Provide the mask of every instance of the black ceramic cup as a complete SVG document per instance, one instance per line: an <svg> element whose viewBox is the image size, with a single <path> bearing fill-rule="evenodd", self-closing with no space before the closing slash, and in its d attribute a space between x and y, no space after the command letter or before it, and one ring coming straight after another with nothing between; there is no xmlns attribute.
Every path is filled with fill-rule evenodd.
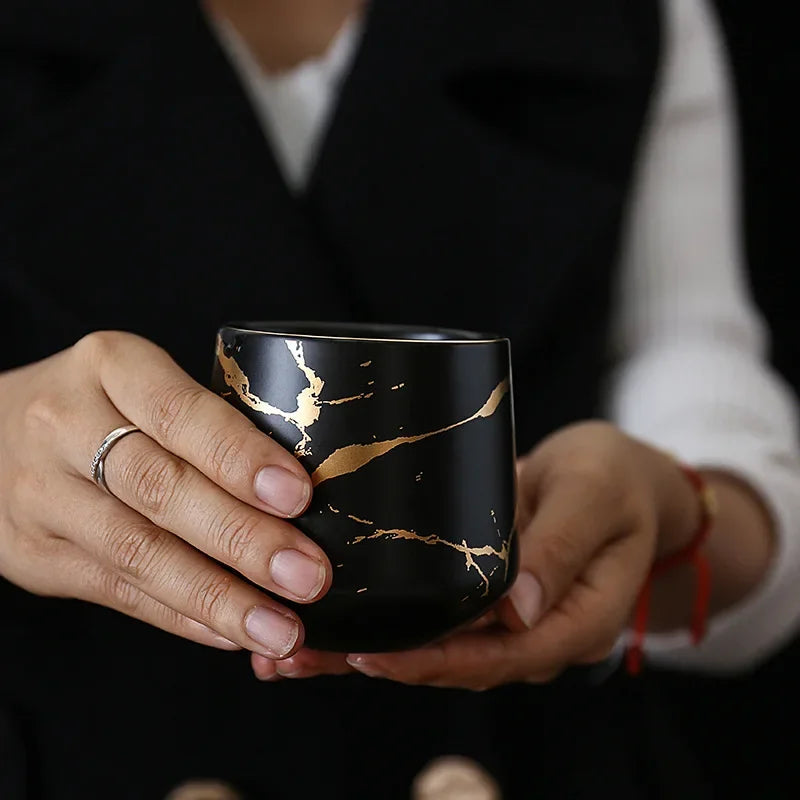
<svg viewBox="0 0 800 800"><path fill-rule="evenodd" d="M413 648L430 643L479 617L505 593L518 572L518 554L515 530L515 446L510 344L506 338L471 331L367 324L316 322L240 322L219 329L211 387L297 457L311 475L314 491L310 508L295 524L326 551L334 570L332 587L323 599L308 605L286 603L303 619L306 647L341 652L377 652Z"/></svg>

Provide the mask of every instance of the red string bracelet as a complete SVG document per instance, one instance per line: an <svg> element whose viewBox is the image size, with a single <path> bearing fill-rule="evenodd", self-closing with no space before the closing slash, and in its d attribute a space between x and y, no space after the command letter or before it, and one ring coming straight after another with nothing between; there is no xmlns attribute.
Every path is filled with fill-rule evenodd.
<svg viewBox="0 0 800 800"><path fill-rule="evenodd" d="M626 670L631 675L636 675L641 671L643 641L646 633L652 585L654 579L680 565L690 564L694 566L696 575L695 597L690 626L691 639L695 645L702 640L706 632L706 628L711 585L709 564L701 549L707 539L715 519L717 510L716 495L699 472L684 464L678 463L678 467L688 479L699 497L701 508L701 516L697 529L689 543L679 550L655 561L640 592L634 611L632 638L626 650Z"/></svg>

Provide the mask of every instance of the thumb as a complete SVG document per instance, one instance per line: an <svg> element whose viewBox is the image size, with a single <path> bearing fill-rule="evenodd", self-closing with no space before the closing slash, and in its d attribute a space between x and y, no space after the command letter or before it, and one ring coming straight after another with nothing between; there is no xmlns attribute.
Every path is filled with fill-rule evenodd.
<svg viewBox="0 0 800 800"><path fill-rule="evenodd" d="M614 534L613 523L617 516L609 512L608 501L596 492L587 491L586 481L564 478L551 484L548 491L541 495L537 509L521 535L520 572L511 588L498 605L497 613L500 620L511 630L517 631L533 627L546 611L559 603L595 555Z"/></svg>

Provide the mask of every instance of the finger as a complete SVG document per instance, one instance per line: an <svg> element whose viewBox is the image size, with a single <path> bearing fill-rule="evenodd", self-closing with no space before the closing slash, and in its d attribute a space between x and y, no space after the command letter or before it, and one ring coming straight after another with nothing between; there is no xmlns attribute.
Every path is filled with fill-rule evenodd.
<svg viewBox="0 0 800 800"><path fill-rule="evenodd" d="M628 620L650 562L650 549L648 537L633 535L611 541L599 551L556 606L550 609L523 639L516 668L510 671L518 680L531 680L530 675L557 674L570 665L596 659L598 655L604 656L611 652Z"/></svg>
<svg viewBox="0 0 800 800"><path fill-rule="evenodd" d="M238 410L186 374L164 350L140 337L116 332L102 332L88 336L77 345L79 351L97 370L103 390L123 418L138 426L163 447L191 464L215 483L244 502L279 516L294 517L305 511L311 496L310 477L294 456L261 432ZM79 452L92 452L108 432L89 425Z"/></svg>
<svg viewBox="0 0 800 800"><path fill-rule="evenodd" d="M358 671L370 677L388 679L410 685L423 685L442 688L456 688L480 691L515 682L550 682L566 667L564 653L542 652L538 650L538 628L520 633L494 628L456 634L435 645L411 651L380 654L350 654L346 661Z"/></svg>
<svg viewBox="0 0 800 800"><path fill-rule="evenodd" d="M461 688L480 691L505 683L517 662L516 650L522 638L530 633L520 634L494 630L466 631L447 638L436 645L404 652L377 654L349 654L346 660L350 665L367 676L385 678L411 685L425 685L444 688Z"/></svg>
<svg viewBox="0 0 800 800"><path fill-rule="evenodd" d="M494 610L494 616L495 622L500 624L510 631L521 632L529 629L540 617L543 612L543 594L541 584L529 571L522 569L510 589L496 604Z"/></svg>
<svg viewBox="0 0 800 800"><path fill-rule="evenodd" d="M537 667L546 671L610 651L617 642L619 634L627 623L652 559L652 520L643 519L637 524L626 523L627 535L615 537L615 527L606 526L611 533L604 544L594 553L557 602L546 611L533 628L535 645L538 649ZM535 537L526 535L522 542L520 578L535 568L536 550Z"/></svg>
<svg viewBox="0 0 800 800"><path fill-rule="evenodd" d="M68 487L59 494L64 500L59 508L60 532L100 561L105 567L162 604L204 625L243 647L271 658L287 657L302 644L302 626L297 616L254 587L167 531L154 525L134 511L87 482L70 477Z"/></svg>
<svg viewBox="0 0 800 800"><path fill-rule="evenodd" d="M57 571L49 570L53 578L48 587L49 592L57 596L69 597L105 606L168 632L197 643L225 650L240 650L239 645L219 635L209 628L155 600L117 574L105 568L68 540L52 537L46 551L47 566L51 568L53 563L60 565Z"/></svg>
<svg viewBox="0 0 800 800"><path fill-rule="evenodd" d="M652 559L652 549L647 536L631 536L614 540L602 549L561 604L562 616L553 620L553 644L544 644L545 652L562 648L569 652L571 660L579 662L603 660L617 644L621 633L627 625Z"/></svg>
<svg viewBox="0 0 800 800"><path fill-rule="evenodd" d="M282 680L281 676L277 672L276 668L277 660L266 658L256 653L251 653L251 667L257 679L265 682Z"/></svg>
<svg viewBox="0 0 800 800"><path fill-rule="evenodd" d="M121 439L107 455L105 463L106 482L113 495L159 527L169 531L198 549L270 591L298 602L311 602L328 590L333 570L325 553L287 521L276 518L237 499L215 484L198 470L141 432ZM110 415L96 414L106 419L101 424L109 429L118 424L109 406ZM82 461L72 453L65 453L73 467L78 467Z"/></svg>
<svg viewBox="0 0 800 800"><path fill-rule="evenodd" d="M548 680L573 664L601 660L613 650L628 619L649 564L650 550L647 536L632 536L611 540L595 555L556 606L552 607L520 641L516 662L507 672L511 679L539 682L543 677Z"/></svg>
<svg viewBox="0 0 800 800"><path fill-rule="evenodd" d="M541 497L536 510L522 537L522 549L521 570L515 591L510 593L509 599L525 625L531 628L547 609L557 605L600 548L624 529L623 523L616 493L606 493L603 486L589 478L576 474L553 481Z"/></svg>
<svg viewBox="0 0 800 800"><path fill-rule="evenodd" d="M251 655L251 665L256 677L263 681L270 681L285 678L309 678L324 675L336 675L351 674L357 671L347 663L344 654L336 653L327 653L303 648L292 657L279 661L264 658L255 653Z"/></svg>
<svg viewBox="0 0 800 800"><path fill-rule="evenodd" d="M324 675L339 675L350 674L356 671L352 666L347 663L345 654L319 651L303 648L289 658L276 663L276 670L279 675L286 678L309 678Z"/></svg>

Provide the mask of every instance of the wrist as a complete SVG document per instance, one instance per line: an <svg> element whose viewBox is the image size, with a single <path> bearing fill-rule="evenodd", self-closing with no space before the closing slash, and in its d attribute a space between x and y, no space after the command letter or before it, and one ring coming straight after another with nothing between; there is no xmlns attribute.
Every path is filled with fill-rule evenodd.
<svg viewBox="0 0 800 800"><path fill-rule="evenodd" d="M658 458L654 459L655 470L652 476L656 500L658 530L656 544L655 561L640 591L633 613L632 625L634 637L626 652L626 664L629 672L634 675L640 671L644 636L649 627L652 631L654 620L650 620L652 600L656 599L656 607L666 608L672 616L676 610L685 611L692 642L698 644L706 635L711 597L711 570L705 547L716 517L716 495L704 476L694 468L656 451ZM664 577L671 588L672 599L666 605L653 597L656 579ZM693 592L686 591L687 566L693 573ZM675 475L685 488L678 491ZM675 595L676 582L683 587ZM691 595L691 606L683 602ZM689 503L684 498L688 495L692 496Z"/></svg>
<svg viewBox="0 0 800 800"><path fill-rule="evenodd" d="M696 534L702 519L703 511L702 504L699 500L697 490L676 460L667 454L653 448L648 448L651 453L651 482L654 492L656 509L657 531L655 554L656 560L669 556L682 550L690 544Z"/></svg>

